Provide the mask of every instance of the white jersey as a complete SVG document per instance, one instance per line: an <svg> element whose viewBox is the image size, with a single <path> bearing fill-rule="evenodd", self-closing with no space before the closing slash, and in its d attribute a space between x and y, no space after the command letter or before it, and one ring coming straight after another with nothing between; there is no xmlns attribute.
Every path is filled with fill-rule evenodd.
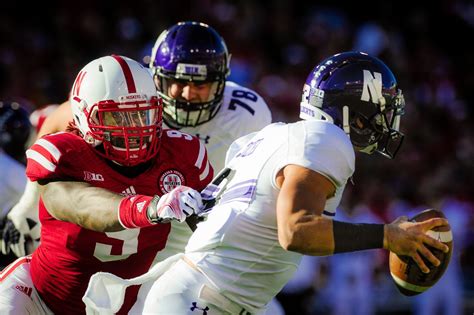
<svg viewBox="0 0 474 315"><path fill-rule="evenodd" d="M0 196L0 217L6 216L7 212L17 203L22 195L26 185L26 181L25 166L14 159L4 152L0 150L0 179L1 183Z"/></svg>
<svg viewBox="0 0 474 315"><path fill-rule="evenodd" d="M224 165L226 152L234 140L240 137L259 130L271 123L271 112L263 99L257 93L250 89L241 86L228 80L225 87L223 101L221 107L214 118L205 123L195 127L186 127L179 130L181 131L196 136L201 139L207 149L208 157L214 169L215 173L222 169ZM173 221L171 231L166 246L163 251L159 252L155 260L157 262L178 253L182 253L192 232L186 224Z"/></svg>
<svg viewBox="0 0 474 315"><path fill-rule="evenodd" d="M279 292L292 276L300 261L302 254L285 250L279 245L276 216L276 204L279 191L275 181L277 173L285 166L291 164L303 166L327 177L337 187L335 196L327 200L323 216L334 216L347 180L353 175L355 159L354 152L350 140L342 130L333 124L322 121L302 121L289 124L278 123L270 125L259 132L238 140L229 151L227 166L236 170L226 187L216 207L210 212L206 221L200 224L190 239L186 249L186 254L209 278L219 289L222 294L251 312L261 309Z"/></svg>

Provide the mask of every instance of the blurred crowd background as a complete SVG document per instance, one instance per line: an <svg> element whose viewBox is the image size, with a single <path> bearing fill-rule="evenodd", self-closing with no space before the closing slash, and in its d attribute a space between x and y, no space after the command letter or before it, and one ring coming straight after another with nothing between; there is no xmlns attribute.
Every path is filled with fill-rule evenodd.
<svg viewBox="0 0 474 315"><path fill-rule="evenodd" d="M465 0L418 2L381 1L377 2L305 1L276 0L268 1L227 1L223 0L169 1L138 0L132 1L100 1L84 0L79 2L45 1L26 4L1 1L0 6L0 98L16 98L33 109L65 101L76 74L89 60L112 53L125 55L147 64L154 41L161 31L180 20L197 20L210 24L223 36L232 55L230 79L259 92L271 107L274 121L292 122L298 119L301 91L307 75L319 61L335 53L350 50L360 50L381 58L393 71L405 96L407 113L402 120L402 131L406 134L405 142L395 160L391 161L377 156L359 156L353 185L349 184L339 213L341 219L360 221L388 222L400 215L408 215L425 208L441 208L451 222L454 233L454 252L450 267L441 281L429 291L415 298L404 297L397 292L388 272L388 254L382 250L323 258L305 258L298 274L278 297L289 314L474 314L474 228L474 174L474 52L470 43L474 37L474 2Z"/></svg>

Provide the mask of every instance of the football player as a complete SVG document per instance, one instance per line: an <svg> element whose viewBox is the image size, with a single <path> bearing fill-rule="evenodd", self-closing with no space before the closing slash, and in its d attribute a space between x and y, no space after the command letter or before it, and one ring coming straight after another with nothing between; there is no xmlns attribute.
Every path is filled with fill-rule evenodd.
<svg viewBox="0 0 474 315"><path fill-rule="evenodd" d="M38 210L39 194L37 184L28 180L25 176L19 176L16 178L23 178L26 183L23 184L18 197L5 214L5 225L3 229L3 233L0 233L1 250L4 255L10 253L13 258L25 256L27 253L31 253L39 245L40 235L40 227L38 215ZM30 114L29 120L33 128L32 136L38 138L46 134L65 130L72 118L69 101L65 101L62 105L52 104L36 110ZM9 178L9 182L12 182L12 177L3 177ZM26 158L24 150L22 155ZM47 116L51 118L46 120ZM26 171L23 169L22 174Z"/></svg>
<svg viewBox="0 0 474 315"><path fill-rule="evenodd" d="M0 253L0 269L16 258L10 252L10 244L15 243L15 235L9 234L13 229L12 223L5 219L8 212L19 200L25 188L26 182L25 170L26 158L25 152L32 130L28 117L28 113L20 103L15 101L0 101L0 179L2 188L0 191L0 249L2 249L2 253Z"/></svg>
<svg viewBox="0 0 474 315"><path fill-rule="evenodd" d="M172 220L182 221L202 206L200 194L187 186L202 190L212 178L213 170L208 160L206 150L198 138L175 130L162 130L162 104L149 71L137 62L125 57L113 55L93 60L80 71L71 90L70 101L76 128L70 132L61 132L41 137L27 152L27 176L32 181L38 182L41 194L39 215L42 227L41 243L32 256L21 257L0 274L0 313L59 314L85 314L85 306L81 300L90 277L93 273L104 270L122 277L137 276L149 269L157 252L164 248ZM122 313L126 313L135 300L138 287L126 292Z"/></svg>
<svg viewBox="0 0 474 315"><path fill-rule="evenodd" d="M25 149L32 130L27 111L22 107L20 103L13 101L4 101L0 100L0 157L2 188L0 192L0 218L5 216L7 211L18 201L25 187L26 179L24 168L26 161Z"/></svg>
<svg viewBox="0 0 474 315"><path fill-rule="evenodd" d="M265 102L255 91L226 80L230 72L229 64L231 56L222 37L211 27L203 23L193 22L181 22L172 26L160 34L153 48L150 65L159 95L163 98L164 106L163 119L165 128L173 128L197 136L206 147L211 165L218 171L224 166L225 153L234 140L244 135L258 130L271 123L271 113ZM31 232L26 224L26 219L35 220L35 197L38 193L36 184L29 183L20 203L10 212L9 217L18 229L17 233L30 236ZM65 102L46 119L37 136L65 130L72 116L69 104ZM183 252L185 245L191 234L191 230L187 226L172 223L173 227L166 250L159 253L158 261L177 253ZM19 256L25 255L24 246L15 245L15 253Z"/></svg>
<svg viewBox="0 0 474 315"><path fill-rule="evenodd" d="M192 310L202 310L214 314L257 314L264 310L267 304L282 288L293 275L303 255L326 255L377 248L382 248L413 258L424 272L429 271L422 257L435 266L440 263L427 246L447 251L448 247L423 233L432 228L448 224L446 220L438 218L419 223L408 222L406 218L400 218L389 224L354 224L332 220L346 184L354 172L355 151L369 153L377 152L392 159L399 149L403 136L399 129L400 120L404 110L403 96L390 69L379 59L357 52L348 52L332 56L320 63L308 76L303 92L300 117L305 120L290 124L276 123L236 141L227 154L226 167L233 170L215 207L209 212L207 220L200 223L188 242L184 256L157 279L153 276L160 264L154 266L148 275L139 278L149 290L132 309L132 312L162 314L194 314ZM89 307L111 305L121 299L102 291L112 286L116 293L123 282L100 273L92 277L85 299Z"/></svg>
<svg viewBox="0 0 474 315"><path fill-rule="evenodd" d="M239 85L226 79L230 72L229 63L231 57L221 36L212 28L204 23L192 22L181 22L172 26L160 34L152 50L150 68L153 74L158 93L163 99L164 104L163 119L167 127L180 130L187 133L197 135L206 146L210 161L215 170L221 170L224 165L226 151L234 140L249 133L256 131L271 123L271 114L264 100L254 91ZM157 262L177 253L182 253L192 232L186 225L172 223L172 227L166 249L158 254Z"/></svg>

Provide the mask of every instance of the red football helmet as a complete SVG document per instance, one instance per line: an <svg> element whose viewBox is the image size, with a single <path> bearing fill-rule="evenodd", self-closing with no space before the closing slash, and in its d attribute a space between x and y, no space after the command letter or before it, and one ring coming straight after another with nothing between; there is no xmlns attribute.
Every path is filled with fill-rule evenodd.
<svg viewBox="0 0 474 315"><path fill-rule="evenodd" d="M75 123L85 140L96 148L98 153L108 159L125 166L133 166L147 161L157 154L160 142L162 127L162 101L157 94L153 79L149 71L137 62L127 57L113 55L96 59L85 66L77 76L70 94L70 101Z"/></svg>

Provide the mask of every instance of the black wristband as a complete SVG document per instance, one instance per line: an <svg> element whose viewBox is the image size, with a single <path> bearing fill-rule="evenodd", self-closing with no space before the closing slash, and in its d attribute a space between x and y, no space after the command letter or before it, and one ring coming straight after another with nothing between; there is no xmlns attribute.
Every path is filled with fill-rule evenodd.
<svg viewBox="0 0 474 315"><path fill-rule="evenodd" d="M360 223L356 224L337 221L333 221L333 233L335 246L334 253L340 253L364 250L368 249L383 248L384 230L384 224L376 224Z"/></svg>

